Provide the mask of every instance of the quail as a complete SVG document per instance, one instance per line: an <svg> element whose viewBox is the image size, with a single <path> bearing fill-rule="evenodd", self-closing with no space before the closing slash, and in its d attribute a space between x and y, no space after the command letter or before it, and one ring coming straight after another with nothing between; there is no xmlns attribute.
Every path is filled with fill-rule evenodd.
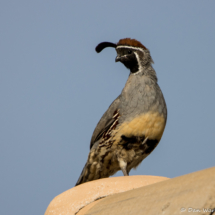
<svg viewBox="0 0 215 215"><path fill-rule="evenodd" d="M108 177L114 174L119 170L122 170L124 176L128 176L131 169L136 167L152 152L159 142L163 134L167 119L167 110L165 101L162 93L157 81L156 73L152 66L153 61L151 57L150 52L143 44L134 39L127 38L119 40L116 44L108 42L102 42L95 48L98 53L107 47L112 47L116 49L117 55L115 61L123 63L130 71L128 79L120 95L116 98L103 115L96 127L91 138L90 149L88 159L78 180L76 186L83 183L94 180Z"/></svg>

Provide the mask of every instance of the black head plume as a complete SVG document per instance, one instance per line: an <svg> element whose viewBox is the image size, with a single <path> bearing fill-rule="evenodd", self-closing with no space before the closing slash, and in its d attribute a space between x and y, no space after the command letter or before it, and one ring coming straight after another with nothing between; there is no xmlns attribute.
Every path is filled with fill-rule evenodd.
<svg viewBox="0 0 215 215"><path fill-rule="evenodd" d="M116 44L109 42L103 42L99 44L98 44L95 49L97 53L100 53L103 49L107 47L111 47L115 48L118 46Z"/></svg>

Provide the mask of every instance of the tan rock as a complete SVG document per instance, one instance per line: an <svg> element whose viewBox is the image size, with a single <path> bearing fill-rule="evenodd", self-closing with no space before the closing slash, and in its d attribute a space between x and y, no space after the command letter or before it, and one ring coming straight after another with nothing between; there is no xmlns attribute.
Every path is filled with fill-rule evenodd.
<svg viewBox="0 0 215 215"><path fill-rule="evenodd" d="M158 183L122 193L113 195L105 198L99 202L86 212L85 215L126 215L130 214L141 215L159 215L163 214L168 215L180 215L178 214L187 215L195 214L204 215L215 215L215 167L203 170Z"/></svg>
<svg viewBox="0 0 215 215"><path fill-rule="evenodd" d="M87 205L80 210L76 215L84 215L93 207L97 204L105 198L103 198L98 200L97 200Z"/></svg>
<svg viewBox="0 0 215 215"><path fill-rule="evenodd" d="M93 207L100 202L98 201L94 202L96 200L116 193L121 193L126 191L156 183L162 181L169 179L165 177L151 176L130 176L124 177L114 177L97 180L85 183L68 190L54 198L49 205L44 215L72 215L78 212L82 208L94 201L93 205L90 205L79 212L78 215L84 214L88 210Z"/></svg>

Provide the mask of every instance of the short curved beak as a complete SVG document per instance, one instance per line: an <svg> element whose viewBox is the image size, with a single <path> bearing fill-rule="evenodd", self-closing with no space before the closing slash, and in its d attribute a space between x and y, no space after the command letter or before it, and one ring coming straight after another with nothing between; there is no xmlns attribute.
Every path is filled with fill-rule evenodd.
<svg viewBox="0 0 215 215"><path fill-rule="evenodd" d="M121 57L117 56L115 59L115 62L117 62L121 60Z"/></svg>

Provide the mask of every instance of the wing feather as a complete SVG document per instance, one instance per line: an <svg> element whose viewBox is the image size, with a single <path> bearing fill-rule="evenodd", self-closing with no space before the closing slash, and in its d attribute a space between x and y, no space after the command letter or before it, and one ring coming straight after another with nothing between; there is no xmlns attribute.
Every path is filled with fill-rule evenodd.
<svg viewBox="0 0 215 215"><path fill-rule="evenodd" d="M115 111L118 110L119 105L120 101L120 96L118 96L112 103L107 110L103 115L99 122L98 123L94 131L91 139L90 148L91 149L95 142L99 140L105 132L107 132L113 123L114 123L115 119L116 118L113 118Z"/></svg>

